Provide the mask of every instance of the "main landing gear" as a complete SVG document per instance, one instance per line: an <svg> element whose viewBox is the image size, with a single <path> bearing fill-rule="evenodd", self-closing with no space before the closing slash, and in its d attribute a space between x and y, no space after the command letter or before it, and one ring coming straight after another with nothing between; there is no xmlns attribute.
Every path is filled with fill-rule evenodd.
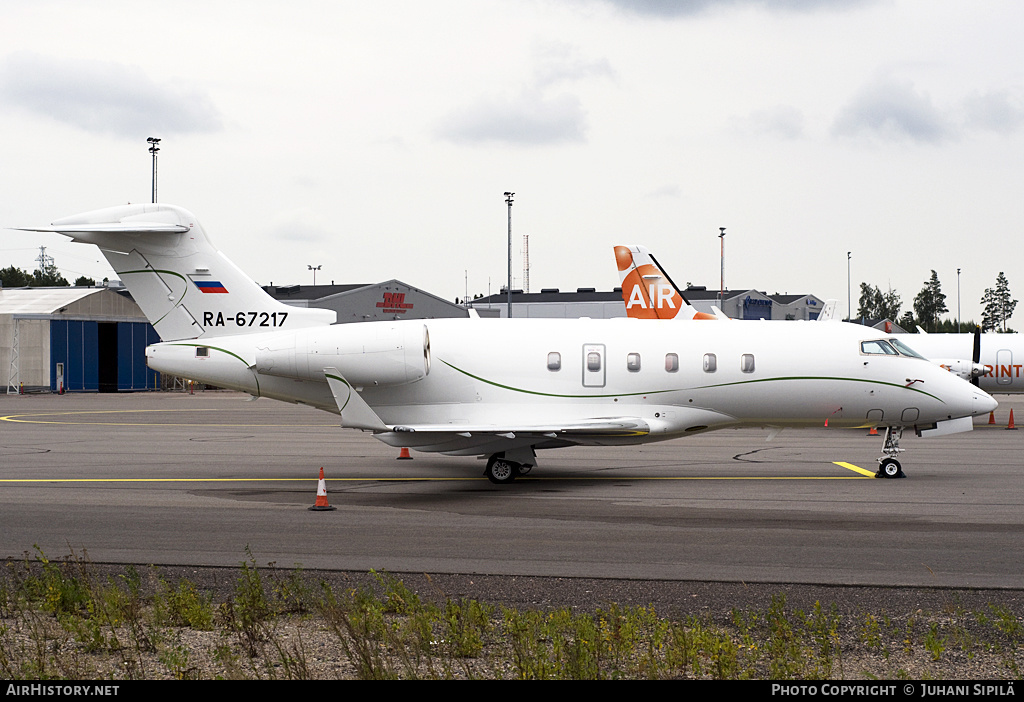
<svg viewBox="0 0 1024 702"><path fill-rule="evenodd" d="M904 450L899 447L899 442L903 432L903 427L886 427L884 442L882 451L885 455L878 459L879 467L874 477L892 479L906 477L902 470L900 462L895 457Z"/></svg>
<svg viewBox="0 0 1024 702"><path fill-rule="evenodd" d="M490 455L484 473L490 482L497 484L507 484L513 482L518 476L526 474L532 469L532 465L520 463L505 457L504 453Z"/></svg>

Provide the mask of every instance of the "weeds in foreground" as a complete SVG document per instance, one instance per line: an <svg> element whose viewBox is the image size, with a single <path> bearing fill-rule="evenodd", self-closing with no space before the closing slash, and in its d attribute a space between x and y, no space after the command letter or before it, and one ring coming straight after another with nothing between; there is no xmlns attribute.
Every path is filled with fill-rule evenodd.
<svg viewBox="0 0 1024 702"><path fill-rule="evenodd" d="M366 585L340 589L311 579L299 569L281 572L272 563L261 569L248 549L230 593L219 602L187 580L171 582L154 566L142 574L128 566L118 577L97 578L84 552L54 562L37 548L34 556L4 563L0 579L0 677L11 679L199 679L308 679L318 677L377 679L507 678L512 679L807 679L956 677L962 660L984 661L1002 677L1020 678L1024 627L1019 616L1000 604L975 613L958 608L932 615L916 612L903 617L876 611L842 618L834 604L815 603L809 612L790 607L784 595L776 595L766 609L734 609L728 618L662 616L652 607L631 607L609 602L589 613L570 609L521 610L432 593L426 598L390 573L372 572Z"/></svg>

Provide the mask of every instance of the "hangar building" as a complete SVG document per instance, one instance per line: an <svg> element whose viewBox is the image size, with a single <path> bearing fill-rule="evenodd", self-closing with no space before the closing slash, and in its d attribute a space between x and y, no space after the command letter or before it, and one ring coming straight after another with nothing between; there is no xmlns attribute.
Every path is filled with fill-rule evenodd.
<svg viewBox="0 0 1024 702"><path fill-rule="evenodd" d="M539 293L525 293L521 290L512 290L513 317L548 318L610 318L627 316L620 288L599 292L592 288L580 288L573 292L562 292L557 289L544 289ZM726 290L724 300L720 307L727 316L737 319L816 320L824 308L824 302L813 295L771 295L752 289ZM700 286L691 286L682 293L698 311L711 313L713 306L718 305L719 291ZM503 292L473 301L472 305L481 316L505 317L507 313L507 295Z"/></svg>
<svg viewBox="0 0 1024 702"><path fill-rule="evenodd" d="M264 290L277 300L293 306L330 309L337 312L337 322L342 323L404 319L421 319L459 317L468 317L468 312L462 307L400 281L393 279L382 283L372 284L307 286L303 285L275 286L264 286Z"/></svg>
<svg viewBox="0 0 1024 702"><path fill-rule="evenodd" d="M145 347L160 339L132 298L108 288L56 287L0 289L0 370L4 375L7 392L50 390L114 392L158 389L160 375L146 368Z"/></svg>

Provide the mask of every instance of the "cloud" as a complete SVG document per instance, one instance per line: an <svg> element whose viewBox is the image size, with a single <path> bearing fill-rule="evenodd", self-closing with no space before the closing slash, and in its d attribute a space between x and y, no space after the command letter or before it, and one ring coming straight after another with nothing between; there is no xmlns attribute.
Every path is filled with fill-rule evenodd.
<svg viewBox="0 0 1024 702"><path fill-rule="evenodd" d="M275 214L266 231L268 240L275 241L281 240L299 243L314 244L332 240L332 233L317 213L306 207L301 207Z"/></svg>
<svg viewBox="0 0 1024 702"><path fill-rule="evenodd" d="M483 98L474 105L449 115L437 132L442 138L458 143L501 142L522 145L542 145L585 141L586 116L579 99L575 96L563 93L548 98L537 90L527 90L512 98Z"/></svg>
<svg viewBox="0 0 1024 702"><path fill-rule="evenodd" d="M682 197L682 190L679 185L673 184L669 184L657 188L646 193L645 197L651 199L658 199L665 198L676 199Z"/></svg>
<svg viewBox="0 0 1024 702"><path fill-rule="evenodd" d="M671 18L693 16L709 10L749 7L759 7L768 11L803 12L843 10L868 4L876 0L602 0L607 4L627 13L643 16Z"/></svg>
<svg viewBox="0 0 1024 702"><path fill-rule="evenodd" d="M607 59L589 60L581 58L575 48L559 41L535 46L534 51L534 59L536 66L534 70L534 81L536 86L542 88L560 84L569 83L592 77L615 79L615 73Z"/></svg>
<svg viewBox="0 0 1024 702"><path fill-rule="evenodd" d="M0 68L0 98L7 107L15 106L91 132L136 138L141 134L178 134L219 131L222 127L221 116L209 97L198 89L176 82L157 83L137 67L107 62L57 59L26 52L10 55Z"/></svg>
<svg viewBox="0 0 1024 702"><path fill-rule="evenodd" d="M770 109L752 112L741 124L742 128L755 134L781 137L788 140L795 140L801 138L804 133L804 116L802 112L794 107L781 105Z"/></svg>
<svg viewBox="0 0 1024 702"><path fill-rule="evenodd" d="M535 46L533 59L534 67L527 84L510 97L483 96L474 104L450 113L436 132L442 138L456 143L467 144L493 142L528 146L584 142L588 125L587 115L579 98L561 87L591 78L615 78L614 71L605 59L587 60L579 57L575 49L567 44L556 42Z"/></svg>
<svg viewBox="0 0 1024 702"><path fill-rule="evenodd" d="M839 113L833 124L833 134L841 136L873 136L888 140L907 140L924 143L939 143L955 137L956 131L948 118L933 105L929 96L916 90L911 82L884 78L878 82L864 87Z"/></svg>
<svg viewBox="0 0 1024 702"><path fill-rule="evenodd" d="M1007 134L1017 131L1024 123L1024 101L1019 91L1000 90L972 96L964 100L964 105L966 117L965 123L968 128L992 131L1002 134Z"/></svg>

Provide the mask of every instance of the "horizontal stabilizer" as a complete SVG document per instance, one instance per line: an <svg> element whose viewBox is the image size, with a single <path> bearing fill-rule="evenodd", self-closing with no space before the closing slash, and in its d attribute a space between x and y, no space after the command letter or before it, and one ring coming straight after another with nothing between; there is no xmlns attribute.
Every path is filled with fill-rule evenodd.
<svg viewBox="0 0 1024 702"><path fill-rule="evenodd" d="M79 234L95 234L100 233L123 234L144 234L155 233L178 234L188 232L190 228L185 225L155 222L131 222L113 222L97 224L70 224L63 226L58 226L27 228L14 228L17 230L24 231L47 232L58 233L73 237Z"/></svg>

